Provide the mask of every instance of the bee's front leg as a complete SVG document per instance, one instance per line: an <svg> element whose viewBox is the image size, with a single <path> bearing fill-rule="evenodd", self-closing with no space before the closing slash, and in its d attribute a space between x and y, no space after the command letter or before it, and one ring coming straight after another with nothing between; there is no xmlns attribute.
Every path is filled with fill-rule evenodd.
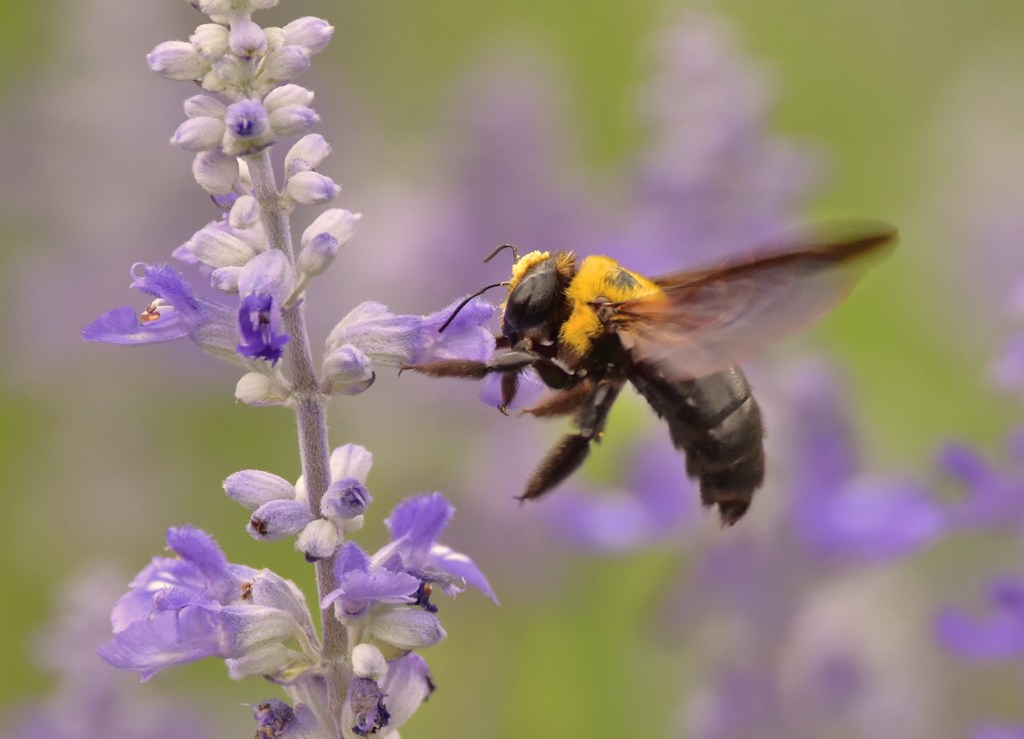
<svg viewBox="0 0 1024 739"><path fill-rule="evenodd" d="M436 377L456 377L472 379L482 379L493 373L516 373L542 359L532 352L515 350L499 355L488 361L466 360L457 359L441 360L419 364L408 364L400 366L400 371L410 370Z"/></svg>

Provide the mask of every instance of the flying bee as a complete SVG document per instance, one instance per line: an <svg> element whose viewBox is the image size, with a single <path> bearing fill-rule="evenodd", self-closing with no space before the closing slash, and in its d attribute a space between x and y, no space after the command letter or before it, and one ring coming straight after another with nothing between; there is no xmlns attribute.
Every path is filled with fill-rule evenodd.
<svg viewBox="0 0 1024 739"><path fill-rule="evenodd" d="M509 248L514 260L510 279L479 291L456 307L441 331L472 298L495 286L507 287L497 348L507 350L488 361L444 360L405 367L431 376L481 379L493 373L501 374L502 413L513 403L521 373L531 367L552 392L523 412L542 417L572 414L576 431L564 436L534 469L520 500L539 498L562 482L584 462L592 442L601 440L610 408L628 381L667 424L673 445L685 453L687 476L698 481L703 506L717 505L723 525L732 525L744 515L764 478L765 462L762 415L746 378L737 365L772 340L821 318L850 291L869 258L895 243L897 231L889 225L871 222L836 222L794 235L754 251L754 257L735 259L709 268L678 272L652 279L626 268L607 256L589 256L580 260L572 252L532 252L520 256L513 245L501 245L484 261Z"/></svg>

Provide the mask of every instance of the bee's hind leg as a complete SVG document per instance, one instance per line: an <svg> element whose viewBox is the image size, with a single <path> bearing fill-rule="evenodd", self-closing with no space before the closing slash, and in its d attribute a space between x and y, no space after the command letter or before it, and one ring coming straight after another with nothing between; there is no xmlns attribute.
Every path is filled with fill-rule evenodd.
<svg viewBox="0 0 1024 739"><path fill-rule="evenodd" d="M623 385L622 381L605 379L595 384L590 393L581 404L575 420L578 429L577 433L567 435L547 454L534 471L520 500L529 500L539 497L554 488L580 467L588 455L591 441L600 440L610 409Z"/></svg>

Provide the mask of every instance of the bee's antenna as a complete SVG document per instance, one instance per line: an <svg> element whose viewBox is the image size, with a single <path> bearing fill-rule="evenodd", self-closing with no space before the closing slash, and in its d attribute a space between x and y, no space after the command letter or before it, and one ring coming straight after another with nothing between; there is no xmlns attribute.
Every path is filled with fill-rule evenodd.
<svg viewBox="0 0 1024 739"><path fill-rule="evenodd" d="M439 333L443 332L451 323L462 309L471 301L485 292L490 289L501 286L506 286L508 282L499 282L487 286L467 297L457 305L438 330Z"/></svg>
<svg viewBox="0 0 1024 739"><path fill-rule="evenodd" d="M513 264L515 264L519 259L518 251L516 246L512 244L501 244L483 260L485 263L489 261L504 249L510 249L513 256Z"/></svg>

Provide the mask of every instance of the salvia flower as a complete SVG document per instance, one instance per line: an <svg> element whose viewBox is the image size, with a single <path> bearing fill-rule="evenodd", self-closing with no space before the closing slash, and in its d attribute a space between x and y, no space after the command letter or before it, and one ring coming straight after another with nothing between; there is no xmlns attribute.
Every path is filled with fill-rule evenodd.
<svg viewBox="0 0 1024 739"><path fill-rule="evenodd" d="M325 379L324 392L330 394L353 394L366 389L373 381L373 364L398 367L408 364L447 358L486 359L494 353L494 338L485 325L495 311L492 305L475 298L464 307L443 332L437 331L454 309L457 302L436 313L426 316L398 315L391 313L385 305L374 301L364 302L351 311L332 330L326 339L322 372Z"/></svg>
<svg viewBox="0 0 1024 739"><path fill-rule="evenodd" d="M240 301L238 319L242 342L238 347L239 353L246 357L268 360L273 365L281 358L284 346L291 338L283 332L281 312L284 304L292 294L295 284L294 270L286 255L276 249L263 253L252 259L242 269L238 279Z"/></svg>
<svg viewBox="0 0 1024 739"><path fill-rule="evenodd" d="M221 149L227 154L239 156L254 154L270 145L273 134L267 109L257 101L243 100L232 104L226 109L224 123L224 136Z"/></svg>
<svg viewBox="0 0 1024 739"><path fill-rule="evenodd" d="M140 314L131 306L124 306L105 313L82 330L84 340L126 345L136 345L166 342L188 337L205 350L219 356L235 359L233 344L237 343L237 331L226 307L195 296L191 287L177 270L165 264L148 265L139 263L132 267L132 288L153 296L154 300Z"/></svg>
<svg viewBox="0 0 1024 739"><path fill-rule="evenodd" d="M395 554L399 555L406 566L423 571L438 571L461 579L476 588L496 602L495 596L485 577L469 557L440 543L439 539L452 517L454 509L439 492L414 497L398 505L386 521L393 540L375 554L373 559L375 563L385 564ZM445 589L451 595L460 590L450 582Z"/></svg>
<svg viewBox="0 0 1024 739"><path fill-rule="evenodd" d="M178 559L156 558L131 583L132 590L120 599L112 612L113 640L99 651L101 657L116 667L137 671L144 681L166 667L210 657L225 658L233 675L282 673L300 663L316 660L317 639L300 593L272 573L230 564L209 534L188 526L168 530L167 543ZM285 646L286 642L297 642L300 652Z"/></svg>
<svg viewBox="0 0 1024 739"><path fill-rule="evenodd" d="M1002 577L991 581L987 593L990 613L983 617L971 616L959 609L947 608L940 612L936 619L935 628L939 641L953 653L964 658L979 661L1006 660L1024 658L1024 577Z"/></svg>
<svg viewBox="0 0 1024 739"><path fill-rule="evenodd" d="M303 473L294 484L267 470L241 470L224 480L225 492L250 511L246 529L257 540L295 539L295 547L315 567L322 642L300 589L271 571L232 564L210 535L189 525L167 530L167 544L176 557L157 557L138 574L112 611L113 636L99 653L109 664L150 678L165 668L211 657L224 660L232 679L258 675L283 688L289 700L270 698L252 706L258 739L317 739L393 734L433 689L425 661L414 652L446 637L430 597L433 588L454 596L467 582L495 597L474 561L437 541L453 510L439 494L420 496L399 506L390 521L393 543L372 556L346 537L359 530L373 499L366 484L373 457L353 443L327 452L326 397L361 392L373 383L375 363L396 367L437 357L485 358L493 351L494 339L484 326L494 309L480 300L469 304L440 332L453 306L432 316L394 316L382 303L363 303L341 320L327 338L318 375L304 318L305 289L310 280L328 271L362 216L334 207L316 217L294 245L289 218L299 205L328 203L341 188L318 169L331 150L324 137L307 132L318 120L311 91L294 83L328 42L334 29L319 18L301 18L281 28L258 26L251 14L276 4L276 0L193 0L192 5L210 17L185 41L160 43L147 57L151 68L168 79L196 82L201 89L184 103L185 119L171 137L171 144L194 153L191 173L221 213L175 250L172 256L206 276L225 304L199 298L178 271L165 265L135 265L132 287L155 298L140 316L130 306L106 313L83 330L84 339L119 344L147 344L187 338L247 369L235 386L235 397L251 406L284 405L295 413ZM269 149L283 137L302 136L285 154L281 185Z"/></svg>

